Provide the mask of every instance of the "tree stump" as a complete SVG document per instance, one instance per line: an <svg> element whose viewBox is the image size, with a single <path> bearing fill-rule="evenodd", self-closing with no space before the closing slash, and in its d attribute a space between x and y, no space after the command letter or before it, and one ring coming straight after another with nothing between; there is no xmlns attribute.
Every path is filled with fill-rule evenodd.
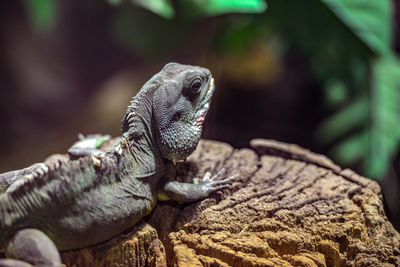
<svg viewBox="0 0 400 267"><path fill-rule="evenodd" d="M232 188L217 193L202 201L193 204L179 205L173 202L159 203L152 214L144 220L157 229L158 235L152 235L151 240L161 239L166 248L169 265L184 266L400 266L400 235L393 227L385 215L380 188L377 183L358 175L350 170L343 170L325 157L296 146L269 140L254 140L250 143L253 149L234 149L229 145L218 142L202 140L197 149L186 162L178 164L178 179L190 182L190 177L202 177L206 171L217 172L222 168L226 168L228 175L236 175L236 181ZM93 257L103 257L112 246L102 245L102 250L83 249ZM152 266L164 266L163 256L159 256L159 261L153 260ZM130 266L142 266L146 261L141 260ZM68 260L68 266L83 266ZM133 236L139 236L144 231L133 231ZM124 254L122 249L117 249L112 253ZM153 258L149 249L145 257ZM151 232L155 230L149 226L146 231ZM124 266L110 263L106 266ZM132 250L138 251L136 246L132 246ZM139 237L134 242L141 242Z"/></svg>
<svg viewBox="0 0 400 267"><path fill-rule="evenodd" d="M153 241L157 240L157 234L154 228L143 222L128 231L102 244L87 248L62 252L62 261L66 266L73 267L105 266L126 267L145 266L152 254L149 251Z"/></svg>
<svg viewBox="0 0 400 267"><path fill-rule="evenodd" d="M189 158L186 169L190 176L201 176L206 170L215 172L224 166L230 174L238 176L232 190L227 190L201 202L187 206L178 215L174 231L169 234L166 243L170 263L180 266L352 266L400 266L400 236L385 216L380 189L377 183L358 175L350 170L343 170L325 157L296 146L268 140L252 140L251 145L255 150L247 149L234 150L230 145L209 141L202 141L193 155Z"/></svg>

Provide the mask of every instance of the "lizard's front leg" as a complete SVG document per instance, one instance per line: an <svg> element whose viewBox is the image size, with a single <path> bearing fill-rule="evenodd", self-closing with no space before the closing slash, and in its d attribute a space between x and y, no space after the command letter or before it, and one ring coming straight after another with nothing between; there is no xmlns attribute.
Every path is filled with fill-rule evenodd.
<svg viewBox="0 0 400 267"><path fill-rule="evenodd" d="M0 266L5 267L31 267L35 266L52 267L62 267L61 259L56 247L49 237L42 232L36 229L23 229L16 233L9 242L6 248L6 253L7 259L0 259Z"/></svg>
<svg viewBox="0 0 400 267"><path fill-rule="evenodd" d="M168 165L167 168L167 173L165 179L161 181L158 190L158 196L159 200L170 200L170 199L181 202L192 202L203 199L207 197L211 194L219 190L222 190L227 188L231 188L231 184L234 180L234 176L219 180L217 179L224 174L225 170L223 169L212 177L210 173L206 173L202 180L195 179L193 184L174 181L173 179L175 176L175 170L174 166Z"/></svg>

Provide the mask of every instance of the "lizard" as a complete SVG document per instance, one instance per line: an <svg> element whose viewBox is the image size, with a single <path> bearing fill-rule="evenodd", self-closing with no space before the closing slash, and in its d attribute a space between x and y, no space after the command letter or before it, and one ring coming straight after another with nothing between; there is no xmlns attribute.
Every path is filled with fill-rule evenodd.
<svg viewBox="0 0 400 267"><path fill-rule="evenodd" d="M195 149L200 139L203 124L215 87L211 72L206 68L176 63L168 63L142 87L130 103L122 120L122 136L105 152L99 149L97 144L109 139L108 136L96 135L83 138L68 151L75 156L67 161L61 161L52 168L43 162L24 169L0 175L0 186L6 191L0 194L0 247L9 258L0 260L0 266L61 266L59 251L88 247L106 241L133 226L152 211L158 200L172 200L182 202L191 202L203 199L217 191L231 187L234 177L219 179L221 172L211 177L208 173L199 183L183 183L175 181L176 162L186 159Z"/></svg>

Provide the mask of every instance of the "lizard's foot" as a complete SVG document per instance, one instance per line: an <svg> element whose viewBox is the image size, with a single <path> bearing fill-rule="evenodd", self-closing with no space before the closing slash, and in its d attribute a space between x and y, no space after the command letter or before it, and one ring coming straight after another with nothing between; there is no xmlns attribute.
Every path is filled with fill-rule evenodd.
<svg viewBox="0 0 400 267"><path fill-rule="evenodd" d="M191 202L203 199L207 197L211 194L220 190L233 188L231 184L235 181L235 176L231 176L227 178L223 179L218 179L226 175L226 170L222 169L216 174L212 176L211 173L207 172L202 179L193 179L194 183L183 183L172 180L171 179L165 182L159 189L159 200L167 200L172 199L181 202Z"/></svg>
<svg viewBox="0 0 400 267"><path fill-rule="evenodd" d="M203 178L193 178L193 183L195 184L199 184L204 183L210 181L215 181L220 177L224 177L226 173L226 169L224 168L222 168L219 172L212 176L212 173L208 171L204 174Z"/></svg>
<svg viewBox="0 0 400 267"><path fill-rule="evenodd" d="M107 141L111 139L111 136L109 135L94 134L85 136L79 133L78 138L80 140L73 144L74 145L70 148L68 150L69 155L73 158L77 158L87 156L93 156L100 157L105 155L105 152L99 149L103 143L104 144Z"/></svg>
<svg viewBox="0 0 400 267"><path fill-rule="evenodd" d="M206 191L210 193L225 189L231 189L232 187L232 185L231 185L234 181L235 180L235 176L233 176L226 178L226 179L214 181L204 182L201 185L207 189Z"/></svg>
<svg viewBox="0 0 400 267"><path fill-rule="evenodd" d="M24 229L17 232L9 242L6 248L6 256L10 259L4 259L0 260L0 266L17 266L19 267L36 266L61 267L62 265L60 256L54 244L46 234L36 229Z"/></svg>
<svg viewBox="0 0 400 267"><path fill-rule="evenodd" d="M219 172L212 176L211 172L206 172L202 179L201 180L197 178L193 178L193 183L207 187L207 191L211 193L212 192L229 188L233 188L232 187L231 183L235 180L235 175L229 177L221 180L217 179L226 175L226 169L222 168Z"/></svg>

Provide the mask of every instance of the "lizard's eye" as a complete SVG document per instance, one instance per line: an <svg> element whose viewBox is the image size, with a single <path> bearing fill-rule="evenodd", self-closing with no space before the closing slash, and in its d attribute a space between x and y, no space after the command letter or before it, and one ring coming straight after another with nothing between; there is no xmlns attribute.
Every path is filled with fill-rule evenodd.
<svg viewBox="0 0 400 267"><path fill-rule="evenodd" d="M190 86L190 91L194 94L198 94L200 91L202 84L202 80L199 78L197 78L193 80Z"/></svg>

